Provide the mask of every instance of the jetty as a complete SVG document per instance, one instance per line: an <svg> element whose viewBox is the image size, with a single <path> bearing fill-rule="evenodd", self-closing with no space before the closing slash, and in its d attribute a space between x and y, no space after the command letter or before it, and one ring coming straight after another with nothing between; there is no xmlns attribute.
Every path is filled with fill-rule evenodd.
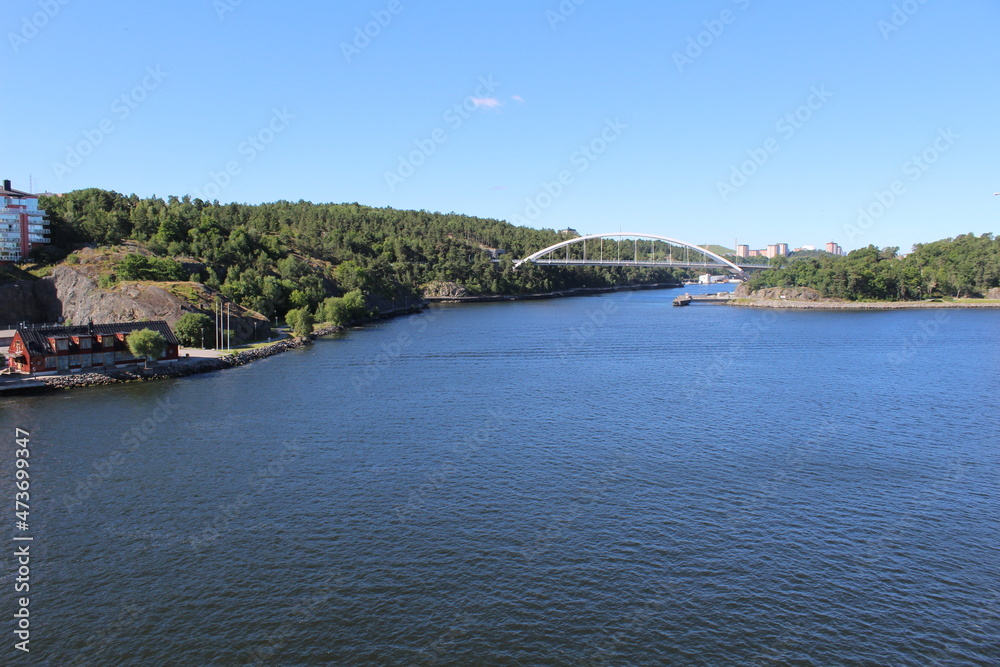
<svg viewBox="0 0 1000 667"><path fill-rule="evenodd" d="M709 294L700 294L696 295L688 294L680 295L673 300L673 305L678 307L691 305L693 303L725 304L734 299L734 295L730 291L725 293Z"/></svg>

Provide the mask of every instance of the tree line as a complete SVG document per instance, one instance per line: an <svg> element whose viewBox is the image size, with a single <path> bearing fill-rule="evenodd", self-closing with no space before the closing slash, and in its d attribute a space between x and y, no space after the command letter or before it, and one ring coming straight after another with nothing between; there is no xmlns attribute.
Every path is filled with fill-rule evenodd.
<svg viewBox="0 0 1000 667"><path fill-rule="evenodd" d="M873 245L853 251L845 256L828 255L789 262L778 268L766 271L752 277L747 286L753 290L772 287L812 287L824 296L853 300L914 300L939 297L953 297L958 298L983 296L992 288L1000 287L1000 238L989 234L980 235L966 234L955 237L914 246L911 253L900 257L897 247L879 248Z"/></svg>
<svg viewBox="0 0 1000 667"><path fill-rule="evenodd" d="M136 240L155 255L151 258L128 258L117 266L114 278L121 280L193 280L220 291L229 299L268 317L306 310L317 321L327 321L412 304L419 299L422 286L435 281L459 283L472 295L537 293L571 288L674 281L688 272L664 269L615 269L604 267L539 267L528 264L515 271L513 260L567 238L554 230L519 227L503 221L456 214L368 207L356 203L334 204L281 201L256 205L212 202L184 197L146 198L93 188L55 196L41 196L39 204L49 213L52 247L39 251L53 262L80 244L111 246ZM110 275L101 284L111 284Z"/></svg>

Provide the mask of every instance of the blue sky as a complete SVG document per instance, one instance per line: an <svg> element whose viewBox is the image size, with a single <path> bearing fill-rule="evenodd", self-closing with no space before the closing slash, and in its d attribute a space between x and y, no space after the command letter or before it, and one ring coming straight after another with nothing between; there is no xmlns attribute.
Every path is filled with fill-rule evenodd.
<svg viewBox="0 0 1000 667"><path fill-rule="evenodd" d="M983 0L844 0L835 3L747 0L700 2L609 2L605 0L511 0L501 3L397 0L267 3L256 0L179 0L163 3L12 0L5 4L3 62L8 78L2 175L19 187L58 192L93 186L146 196L188 193L226 202L296 201L339 202L462 213L590 233L622 230L663 234L696 243L821 245L832 239L847 248L913 244L969 232L999 232L1000 88L1000 4Z"/></svg>

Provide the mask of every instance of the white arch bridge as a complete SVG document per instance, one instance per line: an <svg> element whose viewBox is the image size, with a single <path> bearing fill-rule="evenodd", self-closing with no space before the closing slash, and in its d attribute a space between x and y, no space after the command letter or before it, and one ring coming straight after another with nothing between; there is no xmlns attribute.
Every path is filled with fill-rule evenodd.
<svg viewBox="0 0 1000 667"><path fill-rule="evenodd" d="M583 266L616 266L629 267L725 269L744 279L748 270L768 269L768 265L738 265L704 248L676 239L660 235L617 232L576 237L550 246L514 262L515 268L527 263L540 265Z"/></svg>

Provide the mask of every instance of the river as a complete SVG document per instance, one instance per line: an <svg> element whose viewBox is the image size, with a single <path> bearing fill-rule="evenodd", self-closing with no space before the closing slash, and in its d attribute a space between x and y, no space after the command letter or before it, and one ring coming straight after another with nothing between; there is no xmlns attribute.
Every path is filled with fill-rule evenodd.
<svg viewBox="0 0 1000 667"><path fill-rule="evenodd" d="M355 330L241 368L176 380L3 399L2 497L13 527L15 426L31 433L31 665L361 664L548 665L996 665L1000 658L1000 311L815 312L670 305L677 289L525 302L449 305ZM12 545L5 552L1 605L12 614L17 566ZM16 654L9 620L2 652Z"/></svg>

